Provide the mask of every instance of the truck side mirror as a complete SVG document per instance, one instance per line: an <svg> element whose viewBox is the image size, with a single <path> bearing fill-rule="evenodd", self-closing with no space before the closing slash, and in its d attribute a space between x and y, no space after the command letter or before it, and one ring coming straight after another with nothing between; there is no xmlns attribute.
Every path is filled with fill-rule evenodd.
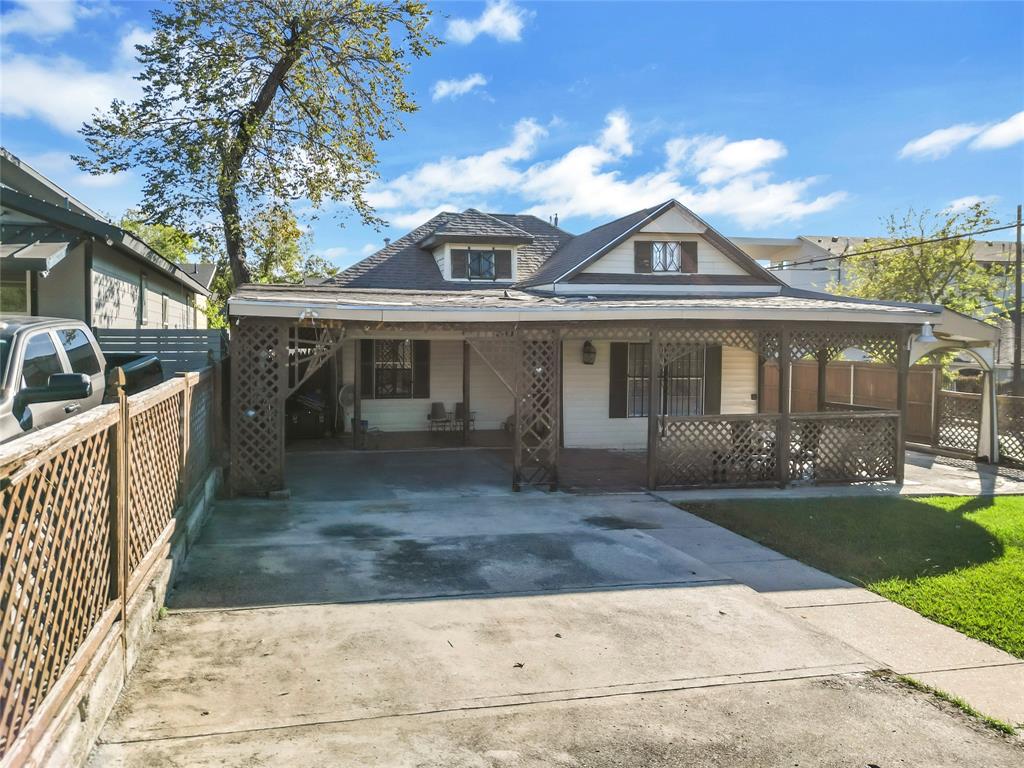
<svg viewBox="0 0 1024 768"><path fill-rule="evenodd" d="M17 396L22 405L69 400L83 399L92 395L92 383L89 375L78 373L50 374L46 387L32 387L21 390Z"/></svg>

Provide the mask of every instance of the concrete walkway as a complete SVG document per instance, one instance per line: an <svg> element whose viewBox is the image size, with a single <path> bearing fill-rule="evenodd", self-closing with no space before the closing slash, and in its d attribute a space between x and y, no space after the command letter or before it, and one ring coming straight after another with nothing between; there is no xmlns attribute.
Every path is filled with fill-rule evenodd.
<svg viewBox="0 0 1024 768"><path fill-rule="evenodd" d="M744 498L757 499L792 498L818 498L860 496L923 495L975 496L980 495L1024 495L1024 470L977 463L969 460L936 456L908 450L906 460L905 481L901 486L891 482L866 483L847 485L802 486L796 485L783 489L773 487L763 488L735 488L659 491L656 496L672 502L703 501Z"/></svg>
<svg viewBox="0 0 1024 768"><path fill-rule="evenodd" d="M1019 766L1023 753L1019 742L994 733L931 697L869 673L883 663L729 575L727 564L779 556L749 549L750 542L719 539L721 529L645 494L590 496L506 492L487 475L492 461L485 453L449 452L445 458L390 460L375 484L366 480L373 465L341 466L323 475L325 459L303 460L290 501L237 500L220 504L189 561L188 568L100 739L93 766L248 765L496 766L863 765ZM473 481L474 493L447 495L435 489L446 471Z"/></svg>
<svg viewBox="0 0 1024 768"><path fill-rule="evenodd" d="M1024 728L1024 662L1014 656L930 620L883 597L787 557L719 526L698 526L699 517L680 511L687 518L692 518L694 527L649 532L652 536L696 558L763 595L769 601L874 660L877 668L886 668L962 698L983 713Z"/></svg>

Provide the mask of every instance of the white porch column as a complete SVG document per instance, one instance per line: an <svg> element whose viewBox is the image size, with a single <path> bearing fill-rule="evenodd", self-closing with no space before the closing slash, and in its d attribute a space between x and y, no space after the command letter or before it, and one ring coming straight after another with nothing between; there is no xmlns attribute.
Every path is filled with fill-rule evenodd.
<svg viewBox="0 0 1024 768"><path fill-rule="evenodd" d="M990 368L983 371L982 406L977 456L980 458L985 457L990 463L997 463L999 458L997 409L998 405L995 375Z"/></svg>

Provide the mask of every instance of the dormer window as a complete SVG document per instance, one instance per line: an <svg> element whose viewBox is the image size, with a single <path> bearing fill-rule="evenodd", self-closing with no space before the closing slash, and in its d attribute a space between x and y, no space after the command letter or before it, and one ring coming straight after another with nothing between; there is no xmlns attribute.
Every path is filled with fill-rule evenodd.
<svg viewBox="0 0 1024 768"><path fill-rule="evenodd" d="M660 273L693 274L698 272L698 244L694 241L651 241L635 240L634 245L634 272L639 273Z"/></svg>
<svg viewBox="0 0 1024 768"><path fill-rule="evenodd" d="M654 242L652 245L652 267L654 272L680 272L680 243L676 242Z"/></svg>
<svg viewBox="0 0 1024 768"><path fill-rule="evenodd" d="M451 262L451 279L486 280L512 280L512 250L508 249L478 248L454 248L450 250Z"/></svg>
<svg viewBox="0 0 1024 768"><path fill-rule="evenodd" d="M468 275L469 279L487 279L491 280L495 279L495 251L484 251L470 250L468 256Z"/></svg>

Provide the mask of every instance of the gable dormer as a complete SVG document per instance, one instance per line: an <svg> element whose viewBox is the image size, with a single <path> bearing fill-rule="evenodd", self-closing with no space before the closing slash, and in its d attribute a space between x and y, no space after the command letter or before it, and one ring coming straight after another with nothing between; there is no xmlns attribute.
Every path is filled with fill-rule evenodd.
<svg viewBox="0 0 1024 768"><path fill-rule="evenodd" d="M773 293L782 285L775 276L765 270L733 243L718 233L694 213L674 200L657 206L638 211L575 238L560 250L529 284L557 286L560 293L657 292L685 293L736 292Z"/></svg>
<svg viewBox="0 0 1024 768"><path fill-rule="evenodd" d="M452 215L420 241L419 246L432 254L443 279L450 282L512 283L518 279L518 248L533 243L534 237L523 230L495 217L472 208L461 213Z"/></svg>

